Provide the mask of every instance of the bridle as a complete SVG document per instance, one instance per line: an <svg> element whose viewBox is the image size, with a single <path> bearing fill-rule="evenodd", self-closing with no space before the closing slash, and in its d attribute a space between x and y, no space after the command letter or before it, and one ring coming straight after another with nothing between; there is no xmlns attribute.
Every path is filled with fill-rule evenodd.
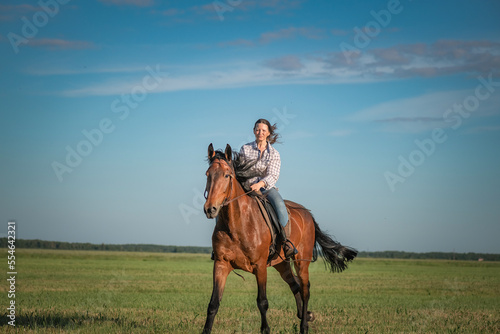
<svg viewBox="0 0 500 334"><path fill-rule="evenodd" d="M231 199L232 192L233 188L232 184L233 184L234 171L231 167L232 172L233 173L228 175L230 179L229 183L228 188L225 193L227 194L229 191L229 195L225 197L221 205L221 208L242 197L253 191L251 190L249 191L237 196L236 197ZM208 199L208 190L206 187L204 194L205 199Z"/></svg>

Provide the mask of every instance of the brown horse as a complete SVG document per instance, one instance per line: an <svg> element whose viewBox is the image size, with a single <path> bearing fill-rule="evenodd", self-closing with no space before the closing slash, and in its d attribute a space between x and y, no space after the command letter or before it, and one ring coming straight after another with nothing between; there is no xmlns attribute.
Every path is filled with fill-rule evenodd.
<svg viewBox="0 0 500 334"><path fill-rule="evenodd" d="M219 307L228 274L236 268L252 273L256 276L258 287L257 305L261 315L261 333L270 333L266 315L269 303L266 296L267 266L273 266L289 286L295 297L297 308L297 317L301 319L300 333L308 333L308 321L314 320L314 314L308 311L309 291L310 286L308 269L310 262L316 260L319 245L324 259L332 271L342 272L356 255L357 251L336 242L320 230L311 213L301 205L289 201L285 201L290 213L291 234L290 239L298 251L293 262L297 275L293 273L290 262L283 260L283 253L268 264L269 248L272 240L271 233L265 222L255 199L247 195L240 182L242 178L238 175L239 159L238 154L232 152L231 147L227 144L225 152L214 150L211 143L208 148L209 167L206 173L207 177L206 193L208 191L207 199L204 205L204 212L208 218L217 218L212 238L214 255L213 290L207 313L207 317L203 333L210 333Z"/></svg>

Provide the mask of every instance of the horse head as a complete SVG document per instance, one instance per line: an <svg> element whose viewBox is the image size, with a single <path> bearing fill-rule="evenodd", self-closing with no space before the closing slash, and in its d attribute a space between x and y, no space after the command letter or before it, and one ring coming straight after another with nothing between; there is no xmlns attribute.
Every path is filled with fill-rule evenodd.
<svg viewBox="0 0 500 334"><path fill-rule="evenodd" d="M232 149L228 143L224 152L220 151L214 151L212 143L208 148L208 155L209 167L206 173L207 177L206 190L205 188L206 200L204 207L204 211L208 219L215 218L219 214L220 210L231 196L233 177L235 176L232 164Z"/></svg>

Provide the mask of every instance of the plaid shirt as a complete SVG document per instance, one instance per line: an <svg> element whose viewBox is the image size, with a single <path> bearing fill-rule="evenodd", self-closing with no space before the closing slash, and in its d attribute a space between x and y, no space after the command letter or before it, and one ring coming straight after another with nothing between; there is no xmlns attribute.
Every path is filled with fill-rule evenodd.
<svg viewBox="0 0 500 334"><path fill-rule="evenodd" d="M246 144L241 147L240 154L248 161L259 160L251 169L261 172L262 177L255 177L250 179L245 182L245 186L249 186L263 180L265 184L264 190L268 190L274 187L279 177L281 164L280 155L278 151L268 143L267 147L261 154L259 149L258 149L256 141Z"/></svg>

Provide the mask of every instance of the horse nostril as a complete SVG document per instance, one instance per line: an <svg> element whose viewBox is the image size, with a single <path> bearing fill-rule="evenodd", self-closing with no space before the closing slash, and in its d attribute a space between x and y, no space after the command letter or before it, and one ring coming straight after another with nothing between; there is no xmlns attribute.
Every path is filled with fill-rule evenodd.
<svg viewBox="0 0 500 334"><path fill-rule="evenodd" d="M215 214L217 210L216 207L211 207L207 209L207 213L210 215L214 215Z"/></svg>
<svg viewBox="0 0 500 334"><path fill-rule="evenodd" d="M207 216L209 218L213 218L213 217L217 211L217 208L214 206L210 207L204 207L204 212Z"/></svg>

